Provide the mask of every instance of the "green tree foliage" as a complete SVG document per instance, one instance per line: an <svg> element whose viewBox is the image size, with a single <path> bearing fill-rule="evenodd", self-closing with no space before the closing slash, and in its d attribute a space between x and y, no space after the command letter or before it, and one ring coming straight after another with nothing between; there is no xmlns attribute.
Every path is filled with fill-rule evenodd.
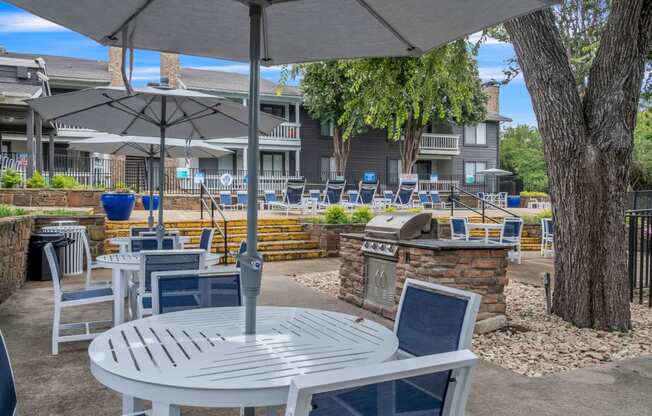
<svg viewBox="0 0 652 416"><path fill-rule="evenodd" d="M639 112L637 119L637 125L634 134L634 150L633 161L630 173L630 185L635 189L652 189L652 109L649 109Z"/></svg>
<svg viewBox="0 0 652 416"><path fill-rule="evenodd" d="M459 124L481 121L484 116L486 98L482 91L475 52L463 39L437 49L419 58L384 58L355 60L348 67L354 83L352 98L346 105L347 118L352 118L361 111L365 114L367 123L376 128L387 129L389 138L400 141L403 173L411 173L417 158L421 134L425 126L432 122L453 121ZM350 133L351 126L346 130Z"/></svg>
<svg viewBox="0 0 652 416"><path fill-rule="evenodd" d="M511 127L506 129L503 133L500 143L500 156L501 168L514 172L523 182L525 191L537 191L546 192L548 189L548 178L546 172L546 166L544 158L542 141L536 128L525 125L519 125L516 127Z"/></svg>
<svg viewBox="0 0 652 416"><path fill-rule="evenodd" d="M359 111L346 112L346 104L353 99L352 94L354 82L348 69L349 61L330 61L307 64L295 65L292 70L292 77L302 76L301 89L303 94L305 107L313 118L328 123L333 123L333 134L334 156L336 163L337 174L344 175L350 150L350 139L365 130L364 115Z"/></svg>

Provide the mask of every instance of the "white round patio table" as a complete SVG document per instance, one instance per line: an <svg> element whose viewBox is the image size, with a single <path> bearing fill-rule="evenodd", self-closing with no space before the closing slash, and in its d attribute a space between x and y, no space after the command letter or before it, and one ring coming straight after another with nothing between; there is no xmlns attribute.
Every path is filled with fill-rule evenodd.
<svg viewBox="0 0 652 416"><path fill-rule="evenodd" d="M123 254L129 252L129 245L132 237L114 237L109 239L110 244L118 246L119 253ZM180 245L180 249L184 249L185 244L191 241L191 238L188 236L178 236L178 240Z"/></svg>
<svg viewBox="0 0 652 416"><path fill-rule="evenodd" d="M140 270L140 253L120 253L97 256L96 260L97 268L106 268L112 270L112 287L114 295L114 320L115 326L124 322L124 298L126 291L126 286L127 272ZM206 267L210 267L219 264L221 255L213 253L206 253L204 261Z"/></svg>
<svg viewBox="0 0 652 416"><path fill-rule="evenodd" d="M392 331L375 322L340 313L313 309L282 307L259 307L257 311L257 335L244 335L245 307L227 307L188 310L135 320L113 328L95 338L89 347L92 374L99 382L123 395L123 411L133 411L134 398L152 401L154 416L179 415L179 406L214 407L255 407L278 406L286 403L290 383L295 376L383 362L393 359L398 347L398 340Z"/></svg>
<svg viewBox="0 0 652 416"><path fill-rule="evenodd" d="M469 230L474 229L484 229L484 242L487 243L489 242L489 234L490 230L502 230L504 226L499 223L472 223L468 222L467 225Z"/></svg>

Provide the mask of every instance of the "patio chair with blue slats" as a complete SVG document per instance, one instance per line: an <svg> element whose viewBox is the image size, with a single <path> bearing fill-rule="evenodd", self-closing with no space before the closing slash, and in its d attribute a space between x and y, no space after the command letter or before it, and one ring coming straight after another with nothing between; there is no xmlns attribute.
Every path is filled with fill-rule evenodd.
<svg viewBox="0 0 652 416"><path fill-rule="evenodd" d="M203 228L200 235L199 248L207 252L211 252L212 246L215 230L214 228Z"/></svg>
<svg viewBox="0 0 652 416"><path fill-rule="evenodd" d="M465 412L465 407L468 396L472 371L479 359L469 350L458 351L375 364L299 376L294 378L290 387L285 416L462 416Z"/></svg>
<svg viewBox="0 0 652 416"><path fill-rule="evenodd" d="M154 250L158 250L158 239L154 236L147 236L145 237L131 237L130 242L129 249L131 253L137 253L143 251ZM162 246L164 250L173 250L178 249L179 244L178 241L178 236L173 235L171 236L166 236L163 238L163 242Z"/></svg>
<svg viewBox="0 0 652 416"><path fill-rule="evenodd" d="M383 190L383 195L382 200L380 205L384 206L385 207L389 206L394 203L395 197L394 192L391 190L385 190L384 192Z"/></svg>
<svg viewBox="0 0 652 416"><path fill-rule="evenodd" d="M375 197L379 183L376 181L372 182L362 180L364 181L360 181L358 190L355 195L356 199L352 202L343 203L344 206L351 208L362 206L373 206ZM349 193L350 198L351 197L352 193Z"/></svg>
<svg viewBox="0 0 652 416"><path fill-rule="evenodd" d="M476 319L480 306L481 296L471 292L409 278L405 282L398 308L394 328L396 334L399 340L399 350L396 357L401 358L443 353L470 348Z"/></svg>
<svg viewBox="0 0 652 416"><path fill-rule="evenodd" d="M140 268L137 278L135 289L129 292L134 294L130 303L131 308L137 310L137 318L142 318L144 315L151 314L152 303L151 294L151 276L152 272L183 270L203 270L204 266L205 250L159 250L155 251L145 251L141 252L140 261Z"/></svg>
<svg viewBox="0 0 652 416"><path fill-rule="evenodd" d="M400 208L409 208L413 207L413 202L412 200L418 184L416 180L403 180L399 185L395 198L392 204L393 205Z"/></svg>
<svg viewBox="0 0 652 416"><path fill-rule="evenodd" d="M511 261L515 261L519 264L521 264L521 241L523 226L523 222L522 218L512 217L503 219L503 225L500 236L499 238L490 238L489 241L497 243L508 244L512 245L512 250L509 251L508 258Z"/></svg>
<svg viewBox="0 0 652 416"><path fill-rule="evenodd" d="M13 416L18 416L18 403L14 375L5 341L2 333L0 330L0 415Z"/></svg>
<svg viewBox="0 0 652 416"><path fill-rule="evenodd" d="M305 189L306 180L303 178L292 178L287 180L286 184L286 188L282 202L268 202L268 206L273 208L276 207L286 210L286 216L289 215L289 209L295 209L302 210L305 208L305 204L303 200L303 196Z"/></svg>
<svg viewBox="0 0 652 416"><path fill-rule="evenodd" d="M236 195L237 199L237 208L246 209L248 202L248 195L247 191L237 191Z"/></svg>
<svg viewBox="0 0 652 416"><path fill-rule="evenodd" d="M60 279L61 275L57 255L51 243L44 247L46 257L52 278L54 293L54 308L52 334L52 355L57 355L59 344L65 342L93 340L100 332L93 332L93 329L103 329L113 324L112 320L67 323L61 324L61 313L64 308L107 302L113 302L114 298L112 288L108 287L75 291L64 291L61 285ZM60 335L61 330L72 330L75 329L82 329L84 333L69 335Z"/></svg>
<svg viewBox="0 0 652 416"><path fill-rule="evenodd" d="M234 201L230 191L220 191L219 194L220 203L219 204L221 208L222 209L226 209L230 208L236 210L238 207L237 201Z"/></svg>
<svg viewBox="0 0 652 416"><path fill-rule="evenodd" d="M332 205L336 205L342 203L342 198L346 184L346 180L342 179L329 179L325 185L324 194L323 198L319 205L325 207Z"/></svg>
<svg viewBox="0 0 652 416"><path fill-rule="evenodd" d="M428 192L423 190L418 192L419 203L421 207L426 208L430 207L432 210L433 206L433 202L430 195L431 194L426 193Z"/></svg>
<svg viewBox="0 0 652 416"><path fill-rule="evenodd" d="M446 202L442 200L438 191L434 190L432 190L431 192L430 190L430 195L432 203L433 208L440 208L445 209L446 207Z"/></svg>
<svg viewBox="0 0 652 416"><path fill-rule="evenodd" d="M138 237L143 232L155 232L155 230L153 230L148 227L130 227L129 230L129 236L132 237Z"/></svg>
<svg viewBox="0 0 652 416"><path fill-rule="evenodd" d="M265 208L268 209L272 209L271 205L280 201L278 201L276 196L276 192L273 190L265 190L264 193Z"/></svg>
<svg viewBox="0 0 652 416"><path fill-rule="evenodd" d="M449 220L451 235L451 240L469 240L469 236L468 221L466 217L451 217Z"/></svg>
<svg viewBox="0 0 652 416"><path fill-rule="evenodd" d="M185 310L212 307L242 306L240 282L240 270L232 267L232 270L195 270L160 272L152 272L152 314L160 314Z"/></svg>
<svg viewBox="0 0 652 416"><path fill-rule="evenodd" d="M349 190L348 192L347 190L348 201L344 202L346 204L356 204L357 202L359 193L358 190Z"/></svg>
<svg viewBox="0 0 652 416"><path fill-rule="evenodd" d="M549 255L554 256L554 223L552 218L541 218L541 246L540 250L541 256L546 257Z"/></svg>

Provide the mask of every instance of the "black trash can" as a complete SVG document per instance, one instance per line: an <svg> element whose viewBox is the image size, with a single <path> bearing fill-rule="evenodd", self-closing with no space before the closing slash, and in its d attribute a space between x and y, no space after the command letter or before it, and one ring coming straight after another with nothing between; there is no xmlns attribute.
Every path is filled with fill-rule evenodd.
<svg viewBox="0 0 652 416"><path fill-rule="evenodd" d="M59 268L61 271L63 253L63 249L75 241L70 239L59 233L41 233L32 233L30 240L28 255L28 270L27 279L34 281L51 281L52 277L45 253L44 248L48 243L52 243L59 263Z"/></svg>

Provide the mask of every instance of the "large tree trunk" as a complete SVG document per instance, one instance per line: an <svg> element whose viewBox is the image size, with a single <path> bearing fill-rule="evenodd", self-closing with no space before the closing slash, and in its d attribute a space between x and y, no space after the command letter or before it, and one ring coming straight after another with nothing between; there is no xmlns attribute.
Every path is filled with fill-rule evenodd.
<svg viewBox="0 0 652 416"><path fill-rule="evenodd" d="M344 139L342 133L342 128L334 125L333 132L333 142L334 156L336 168L336 174L341 176L345 175L347 165L350 151L350 143L351 139Z"/></svg>
<svg viewBox="0 0 652 416"><path fill-rule="evenodd" d="M423 126L419 125L415 119L409 116L404 131L404 136L401 142L401 167L402 173L408 174L412 173L418 157Z"/></svg>
<svg viewBox="0 0 652 416"><path fill-rule="evenodd" d="M538 11L505 24L515 48L532 101L543 143L548 170L555 223L555 286L553 304L554 313L580 327L591 327L608 330L626 330L630 328L624 218L626 186L632 151L637 107L644 68L644 58L649 40L651 0L614 0L611 14L590 74L585 96L581 98L551 10Z"/></svg>

